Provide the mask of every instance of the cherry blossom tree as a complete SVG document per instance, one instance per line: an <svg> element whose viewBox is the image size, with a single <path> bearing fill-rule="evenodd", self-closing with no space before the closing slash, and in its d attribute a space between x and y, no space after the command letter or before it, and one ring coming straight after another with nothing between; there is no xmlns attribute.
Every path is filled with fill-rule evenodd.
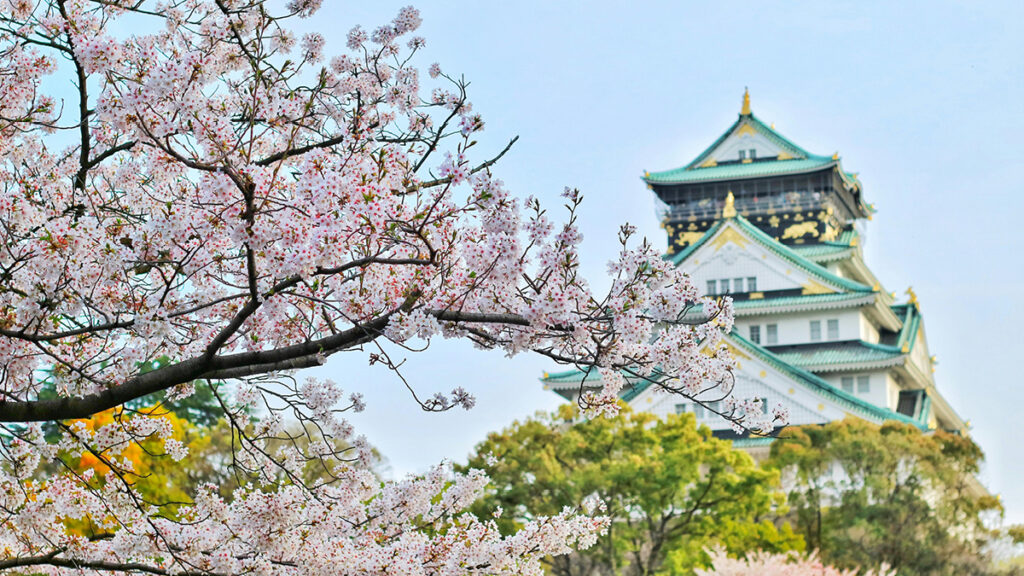
<svg viewBox="0 0 1024 576"><path fill-rule="evenodd" d="M380 484L358 461L370 452L343 417L363 404L330 381L297 380L294 373L348 350L398 371L383 342L419 351L431 337L459 338L512 355L527 351L602 374L603 389L580 396L585 409L611 413L626 376L649 379L671 392L693 395L710 386L731 387L732 360L719 336L732 322L730 304L700 297L689 280L624 225L608 291L597 295L579 273L578 191L567 189L564 222L557 225L537 200L512 197L491 169L515 140L493 157L476 157L476 140L485 123L467 98L467 81L432 64L424 76L415 65L426 41L413 35L421 16L411 7L371 33L356 26L347 34L347 52L328 59L319 33L296 38L287 21L314 15L321 0L292 0L284 6L249 0L0 0L0 466L0 571L58 573L87 570L159 574L537 573L539 557L590 544L605 521L575 508L531 522L510 537L464 511L487 482L478 471L456 476L442 466L421 477ZM232 468L250 481L225 498L214 485L200 488L185 502L155 500L135 488L140 473L126 451L179 460L188 452L158 408L190 397L198 386L209 390L232 431ZM417 402L432 412L473 405L474 398L460 389ZM91 454L100 467L43 474L61 456ZM83 420L110 409L114 416L103 426L85 426ZM771 427L739 409L734 420L756 428ZM301 472L312 461L328 472L311 480Z"/></svg>
<svg viewBox="0 0 1024 576"><path fill-rule="evenodd" d="M806 556L790 553L786 554L762 552L751 553L747 558L729 558L723 550L709 551L713 566L709 569L696 569L697 576L867 576L896 576L896 571L883 566L878 571L870 570L863 572L856 569L842 570L823 563L814 552Z"/></svg>

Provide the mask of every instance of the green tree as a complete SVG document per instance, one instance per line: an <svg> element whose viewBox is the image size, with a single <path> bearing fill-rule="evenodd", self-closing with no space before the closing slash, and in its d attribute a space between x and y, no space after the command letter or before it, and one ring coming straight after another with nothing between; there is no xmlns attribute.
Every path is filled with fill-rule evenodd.
<svg viewBox="0 0 1024 576"><path fill-rule="evenodd" d="M994 534L985 523L1002 513L1000 503L975 480L984 454L969 438L941 431L925 433L910 425L892 422L879 426L853 419L816 426L786 428L772 447L771 456L764 466L782 471L784 483L789 491L790 515L810 548L820 548L823 560L841 567L876 567L885 562L903 575L979 574L989 569L984 547Z"/></svg>
<svg viewBox="0 0 1024 576"><path fill-rule="evenodd" d="M511 533L525 521L572 506L594 495L604 500L611 522L607 533L589 550L547 560L549 571L559 576L580 576L586 574L624 574L642 576L658 573L692 573L692 568L707 563L705 548L714 545L723 546L732 554L760 548L775 551L802 549L802 541L786 524L779 528L768 519L771 511L785 499L778 489L778 473L758 468L746 453L733 449L730 442L713 438L706 427L697 428L692 415L672 415L662 420L648 413L633 413L626 409L617 417L580 421L575 409L567 405L552 416L543 415L492 434L476 448L466 467L486 469L492 480L491 490L477 505L477 514L493 514L500 509L497 522L503 533Z"/></svg>

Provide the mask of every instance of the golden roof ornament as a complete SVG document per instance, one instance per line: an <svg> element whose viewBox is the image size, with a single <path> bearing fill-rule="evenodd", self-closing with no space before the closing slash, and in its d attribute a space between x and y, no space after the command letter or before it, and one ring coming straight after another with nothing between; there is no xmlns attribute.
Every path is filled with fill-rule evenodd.
<svg viewBox="0 0 1024 576"><path fill-rule="evenodd" d="M908 287L905 293L909 296L908 303L916 305L918 304L918 299L912 287Z"/></svg>
<svg viewBox="0 0 1024 576"><path fill-rule="evenodd" d="M737 213L734 205L735 201L734 195L732 191L729 191L726 198L724 207L722 213L722 218L732 218L736 217Z"/></svg>
<svg viewBox="0 0 1024 576"><path fill-rule="evenodd" d="M747 116L751 115L751 108L749 92L747 88L745 87L742 106L740 114L743 116Z"/></svg>

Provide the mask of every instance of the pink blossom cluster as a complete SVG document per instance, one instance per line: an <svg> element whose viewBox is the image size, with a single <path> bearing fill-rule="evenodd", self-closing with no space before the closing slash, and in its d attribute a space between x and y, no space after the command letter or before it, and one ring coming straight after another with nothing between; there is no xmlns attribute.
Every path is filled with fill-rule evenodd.
<svg viewBox="0 0 1024 576"><path fill-rule="evenodd" d="M746 558L731 558L722 550L708 551L713 565L709 569L696 569L697 576L859 576L896 576L896 571L884 566L879 571L842 570L823 563L814 552L806 556L794 553L753 552Z"/></svg>

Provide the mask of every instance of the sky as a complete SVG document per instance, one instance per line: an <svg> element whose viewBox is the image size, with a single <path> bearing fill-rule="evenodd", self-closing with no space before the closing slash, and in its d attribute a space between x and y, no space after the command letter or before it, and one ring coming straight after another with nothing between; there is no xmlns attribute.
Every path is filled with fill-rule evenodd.
<svg viewBox="0 0 1024 576"><path fill-rule="evenodd" d="M600 289L606 263L616 252L616 230L626 220L663 247L652 197L639 178L645 170L673 169L690 161L737 119L744 87L749 87L754 114L814 154L840 153L846 170L858 172L866 197L879 211L866 227L866 260L887 290L902 293L912 285L920 300L931 353L938 356L937 386L971 426L971 434L988 455L981 480L1004 500L1009 522L1024 522L1024 443L1017 439L1024 400L1019 354L1024 324L1024 259L1022 159L1024 152L1024 2L931 2L419 2L427 45L420 66L437 61L448 74L463 74L471 82L470 98L487 123L480 140L483 151L498 151L516 134L521 138L494 170L516 195L536 195L556 214L564 186L580 187L586 199L580 217L584 272ZM543 358L479 351L455 342L435 341L427 354L395 353L408 361L402 371L420 396L463 386L477 396L477 407L467 412L423 414L399 379L355 352L335 355L317 372L367 396L368 408L352 422L388 458L393 476L421 471L445 458L460 462L486 434L560 402L537 381L544 371L558 369ZM324 9L301 27L328 35L328 53L343 51L345 32L357 23L369 29L389 21L407 1L376 0L359 4L327 0Z"/></svg>

